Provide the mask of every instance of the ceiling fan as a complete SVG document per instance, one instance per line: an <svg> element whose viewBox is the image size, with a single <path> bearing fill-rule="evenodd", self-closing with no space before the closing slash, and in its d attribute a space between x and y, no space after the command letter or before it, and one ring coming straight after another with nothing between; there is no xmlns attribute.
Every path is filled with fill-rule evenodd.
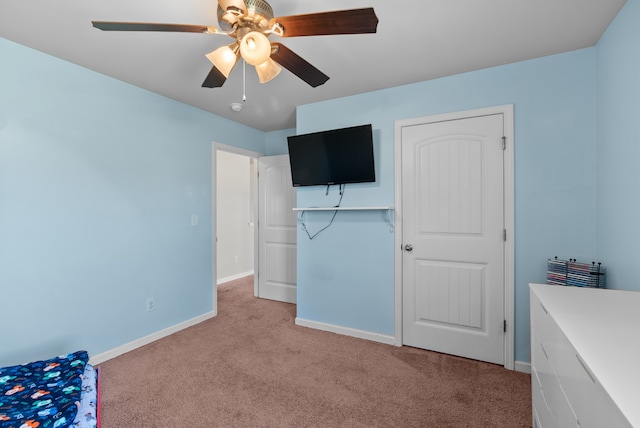
<svg viewBox="0 0 640 428"><path fill-rule="evenodd" d="M329 77L281 43L268 41L271 34L281 37L376 33L378 21L373 8L367 8L275 17L271 7L265 0L218 0L217 16L220 28L203 25L191 25L158 23L91 21L94 27L107 31L141 31L186 32L227 35L236 40L230 44L221 47L206 55L213 67L201 86L210 88L221 87L240 58L255 67L260 82L265 83L277 76L281 70L281 65L311 86L316 87L325 83Z"/></svg>

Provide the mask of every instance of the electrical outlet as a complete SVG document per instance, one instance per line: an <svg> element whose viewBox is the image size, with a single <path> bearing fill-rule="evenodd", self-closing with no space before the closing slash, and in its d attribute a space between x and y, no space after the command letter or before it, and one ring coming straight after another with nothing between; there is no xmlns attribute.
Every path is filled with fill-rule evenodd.
<svg viewBox="0 0 640 428"><path fill-rule="evenodd" d="M155 310L155 299L153 298L148 298L146 302L146 309L147 311L151 311Z"/></svg>

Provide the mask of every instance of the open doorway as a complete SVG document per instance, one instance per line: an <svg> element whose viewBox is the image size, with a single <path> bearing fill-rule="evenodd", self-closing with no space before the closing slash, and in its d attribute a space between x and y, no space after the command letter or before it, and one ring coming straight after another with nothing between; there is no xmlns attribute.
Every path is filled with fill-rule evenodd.
<svg viewBox="0 0 640 428"><path fill-rule="evenodd" d="M218 284L254 274L254 236L255 228L253 198L254 188L254 159L244 155L217 149L216 164L216 236L217 240L216 263L216 280Z"/></svg>
<svg viewBox="0 0 640 428"><path fill-rule="evenodd" d="M296 303L296 217L293 209L296 205L296 192L292 185L288 156L284 155L264 157L259 153L215 143L212 148L213 256L212 260L214 276L213 309L217 314L217 285L254 274L254 293L256 297Z"/></svg>
<svg viewBox="0 0 640 428"><path fill-rule="evenodd" d="M217 284L258 273L256 243L258 234L257 215L257 160L262 154L218 143L212 143L212 200L213 222L212 226L213 236L213 309L217 314Z"/></svg>

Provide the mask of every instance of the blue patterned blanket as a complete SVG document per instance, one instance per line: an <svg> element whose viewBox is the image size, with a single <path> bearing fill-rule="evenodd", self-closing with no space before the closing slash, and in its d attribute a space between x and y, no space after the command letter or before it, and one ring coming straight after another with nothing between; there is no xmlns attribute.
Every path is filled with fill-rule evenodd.
<svg viewBox="0 0 640 428"><path fill-rule="evenodd" d="M79 351L74 353L60 356L48 360L38 361L23 365L0 368L0 428L59 428L71 426L78 411L78 406L81 399L82 378L88 359L87 351Z"/></svg>

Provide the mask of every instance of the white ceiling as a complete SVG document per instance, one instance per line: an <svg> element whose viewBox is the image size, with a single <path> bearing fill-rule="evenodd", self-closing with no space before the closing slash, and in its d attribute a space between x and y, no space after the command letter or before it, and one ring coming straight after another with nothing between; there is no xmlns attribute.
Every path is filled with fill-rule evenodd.
<svg viewBox="0 0 640 428"><path fill-rule="evenodd" d="M241 112L232 112L229 104L242 101L243 89L242 65L236 67L222 88L202 88L201 84L212 67L205 54L232 41L228 36L187 33L131 32L104 32L92 27L91 20L157 22L218 26L216 14L217 2L213 0L4 0L0 3L0 36L101 73L263 131L295 128L295 106L382 89L593 46L627 0L326 0L320 1L270 0L275 16L280 16L369 7L373 7L379 19L377 34L301 37L280 39L272 35L272 41L280 41L329 76L330 80L322 86L312 88L285 69L271 83L259 84L253 67L246 67L246 101Z"/></svg>

